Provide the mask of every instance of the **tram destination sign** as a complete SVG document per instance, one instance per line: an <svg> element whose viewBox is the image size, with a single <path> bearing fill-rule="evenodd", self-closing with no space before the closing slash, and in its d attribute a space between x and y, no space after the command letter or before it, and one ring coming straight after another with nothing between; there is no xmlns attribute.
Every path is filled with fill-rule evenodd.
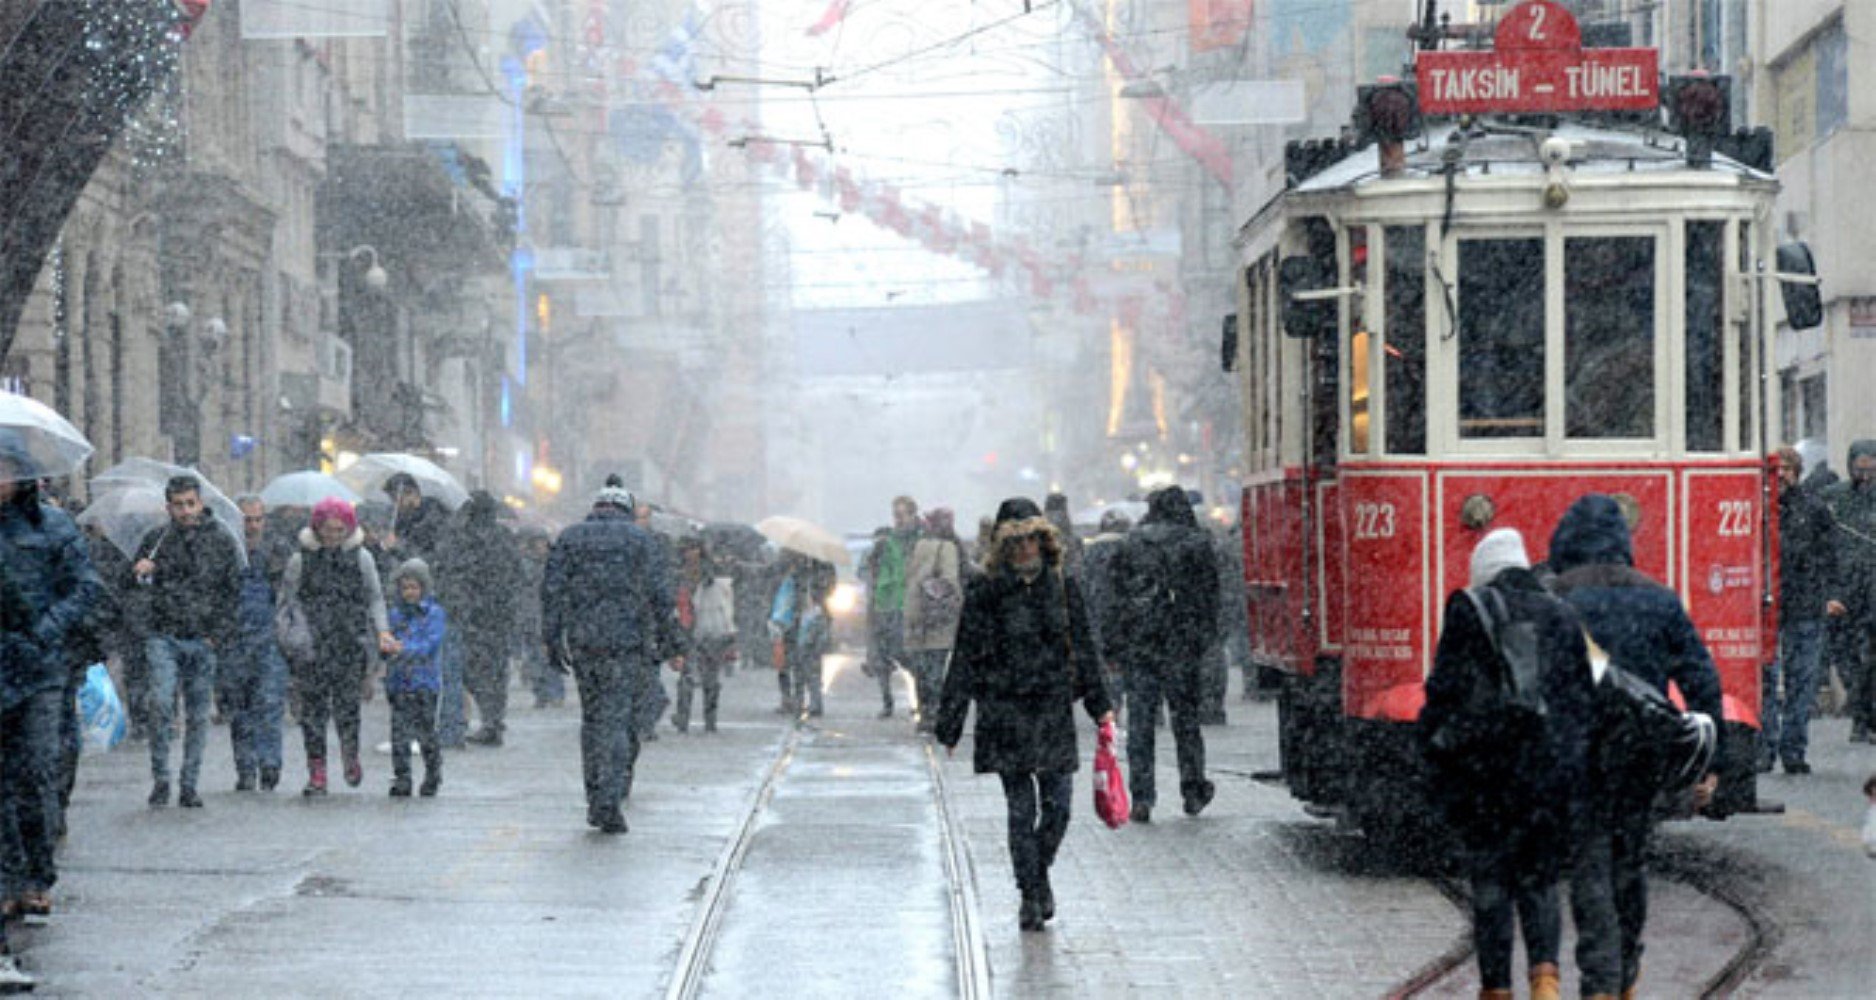
<svg viewBox="0 0 1876 1000"><path fill-rule="evenodd" d="M1580 27L1570 11L1549 0L1529 0L1508 12L1498 23L1492 51L1429 51L1418 53L1415 68L1419 101L1424 114L1437 115L1587 111L1652 111L1660 105L1659 57L1653 48L1582 48Z"/></svg>

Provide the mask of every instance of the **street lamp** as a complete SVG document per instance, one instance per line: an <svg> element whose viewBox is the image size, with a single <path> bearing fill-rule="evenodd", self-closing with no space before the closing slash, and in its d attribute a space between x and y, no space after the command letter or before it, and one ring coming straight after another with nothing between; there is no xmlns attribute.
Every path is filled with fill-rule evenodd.
<svg viewBox="0 0 1876 1000"><path fill-rule="evenodd" d="M360 245L342 253L329 253L319 255L325 258L344 257L356 263L363 256L369 257L369 264L364 275L364 281L371 289L381 291L388 285L388 274L379 262L378 251L372 245Z"/></svg>

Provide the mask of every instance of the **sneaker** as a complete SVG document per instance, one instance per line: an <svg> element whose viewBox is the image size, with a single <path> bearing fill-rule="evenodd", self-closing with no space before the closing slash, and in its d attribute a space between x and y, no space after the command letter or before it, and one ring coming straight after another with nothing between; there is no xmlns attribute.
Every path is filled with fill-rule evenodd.
<svg viewBox="0 0 1876 1000"><path fill-rule="evenodd" d="M1812 771L1810 765L1806 762L1802 760L1793 760L1789 761L1785 761L1783 765L1785 773L1791 775L1809 775Z"/></svg>
<svg viewBox="0 0 1876 1000"><path fill-rule="evenodd" d="M354 755L346 758L344 764L344 779L349 786L356 787L362 783L362 766L358 757Z"/></svg>
<svg viewBox="0 0 1876 1000"><path fill-rule="evenodd" d="M53 902L49 892L42 890L27 890L20 893L16 901L16 911L18 915L43 917L50 916L53 910Z"/></svg>
<svg viewBox="0 0 1876 1000"><path fill-rule="evenodd" d="M1022 931L1029 932L1040 931L1044 929L1044 920L1041 914L1041 907L1034 893L1024 893L1019 912L1019 926Z"/></svg>
<svg viewBox="0 0 1876 1000"><path fill-rule="evenodd" d="M601 813L597 827L601 833L612 835L628 833L628 826L621 810L615 807L612 809Z"/></svg>
<svg viewBox="0 0 1876 1000"><path fill-rule="evenodd" d="M436 795L441 782L440 775L435 772L427 772L419 788L420 797L432 797Z"/></svg>
<svg viewBox="0 0 1876 1000"><path fill-rule="evenodd" d="M255 790L257 785L256 775L252 772L243 772L238 775L234 788L235 792L251 792Z"/></svg>
<svg viewBox="0 0 1876 1000"><path fill-rule="evenodd" d="M280 769L276 767L263 767L260 771L259 784L262 791L272 791L278 786L280 778Z"/></svg>
<svg viewBox="0 0 1876 1000"><path fill-rule="evenodd" d="M309 765L309 777L307 785L303 789L302 794L306 797L318 797L327 795L327 779L325 766L323 762L317 762Z"/></svg>
<svg viewBox="0 0 1876 1000"><path fill-rule="evenodd" d="M159 780L155 782L148 798L148 804L154 807L160 807L169 805L170 789L168 782Z"/></svg>
<svg viewBox="0 0 1876 1000"><path fill-rule="evenodd" d="M178 805L183 808L193 808L198 809L203 807L203 802L194 788L184 787L179 794Z"/></svg>
<svg viewBox="0 0 1876 1000"><path fill-rule="evenodd" d="M1215 796L1215 785L1209 781L1204 781L1195 790L1184 795L1183 805L1185 814L1190 817L1197 817Z"/></svg>
<svg viewBox="0 0 1876 1000"><path fill-rule="evenodd" d="M20 968L17 957L10 954L0 955L0 993L31 992L37 985L36 979Z"/></svg>
<svg viewBox="0 0 1876 1000"><path fill-rule="evenodd" d="M395 798L409 798L412 793L412 784L409 775L397 775L391 784L389 790L389 796Z"/></svg>

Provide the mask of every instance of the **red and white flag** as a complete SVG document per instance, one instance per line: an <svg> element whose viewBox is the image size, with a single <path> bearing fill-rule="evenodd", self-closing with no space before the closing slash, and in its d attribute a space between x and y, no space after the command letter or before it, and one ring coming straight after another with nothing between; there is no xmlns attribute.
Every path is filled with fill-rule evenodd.
<svg viewBox="0 0 1876 1000"><path fill-rule="evenodd" d="M852 5L852 0L832 0L820 19L813 25L806 30L806 35L813 37L821 35L834 27L847 17Z"/></svg>

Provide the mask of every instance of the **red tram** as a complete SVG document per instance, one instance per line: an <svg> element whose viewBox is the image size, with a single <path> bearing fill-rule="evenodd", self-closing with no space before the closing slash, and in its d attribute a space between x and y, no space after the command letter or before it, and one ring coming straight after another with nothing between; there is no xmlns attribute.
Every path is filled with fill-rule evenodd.
<svg viewBox="0 0 1876 1000"><path fill-rule="evenodd" d="M1532 0L1505 13L1491 48L1444 51L1424 37L1412 80L1362 88L1353 138L1290 144L1287 187L1240 228L1242 279L1226 362L1240 374L1248 471L1241 516L1253 653L1259 667L1280 672L1280 753L1284 778L1298 799L1343 814L1377 836L1414 817L1418 767L1411 729L1423 702L1445 595L1466 583L1469 553L1489 528L1518 527L1538 560L1561 513L1580 494L1610 493L1630 515L1638 568L1678 591L1722 675L1727 744L1715 814L1753 810L1761 666L1775 651L1773 483L1767 463L1774 281L1782 279L1793 326L1815 325L1815 287L1794 274L1809 251L1775 245L1769 132L1731 129L1725 77L1660 78L1653 50L1584 48L1572 15L1556 4Z"/></svg>

